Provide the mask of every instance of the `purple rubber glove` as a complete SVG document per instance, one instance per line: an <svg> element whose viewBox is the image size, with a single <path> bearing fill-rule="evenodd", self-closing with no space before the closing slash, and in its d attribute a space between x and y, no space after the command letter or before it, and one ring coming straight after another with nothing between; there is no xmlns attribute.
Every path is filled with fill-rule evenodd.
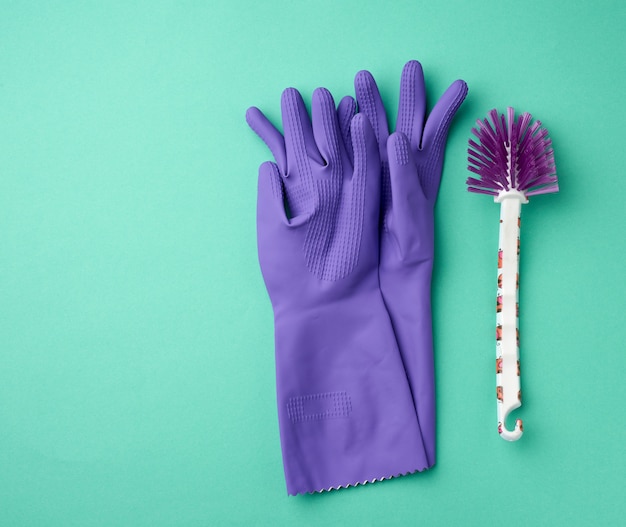
<svg viewBox="0 0 626 527"><path fill-rule="evenodd" d="M382 169L382 206L381 253L379 266L380 286L393 326L410 384L430 467L435 463L436 441L434 368L431 305L431 280L434 252L434 207L441 179L445 146L450 124L467 93L467 84L461 80L455 81L441 97L425 121L426 97L422 67L418 61L410 61L405 66L402 73L396 132L390 135L384 107L374 79L368 71L360 71L355 77L355 91L359 111L365 114L373 125L379 146ZM346 127L347 119L344 115L340 120L344 136L348 133ZM340 108L351 108L351 102L344 98Z"/></svg>
<svg viewBox="0 0 626 527"><path fill-rule="evenodd" d="M393 331L380 291L378 276L381 172L378 148L372 127L363 115L356 115L349 123L354 165L344 145L333 99L328 91L320 88L313 93L311 120L296 89L286 89L282 97L283 137L256 107L245 114L249 125L269 146L278 164L264 162L259 171L257 222L259 261L274 310L278 416L288 494L312 492L388 478L428 467L408 382Z"/></svg>

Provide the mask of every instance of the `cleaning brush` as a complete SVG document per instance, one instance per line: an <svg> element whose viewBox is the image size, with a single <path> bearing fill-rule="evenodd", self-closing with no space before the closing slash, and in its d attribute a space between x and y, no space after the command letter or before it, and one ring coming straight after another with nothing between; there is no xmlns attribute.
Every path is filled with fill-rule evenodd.
<svg viewBox="0 0 626 527"><path fill-rule="evenodd" d="M523 432L522 420L518 419L514 430L507 430L505 421L510 412L521 406L519 354L519 267L521 204L528 202L528 196L557 192L558 188L553 152L547 131L538 120L531 124L532 116L524 112L516 121L514 109L509 106L506 117L495 110L489 111L489 119L477 120L477 127L471 130L479 142L470 139L468 153L469 170L478 176L467 178L468 191L472 192L493 195L495 201L501 205L500 218L498 261L498 279L496 309L496 363L498 431L503 439L513 441L519 439Z"/></svg>

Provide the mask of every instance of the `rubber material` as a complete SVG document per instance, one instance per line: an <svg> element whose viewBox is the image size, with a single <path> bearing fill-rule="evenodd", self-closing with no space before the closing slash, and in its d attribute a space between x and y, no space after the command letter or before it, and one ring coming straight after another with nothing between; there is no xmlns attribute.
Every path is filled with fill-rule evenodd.
<svg viewBox="0 0 626 527"><path fill-rule="evenodd" d="M406 373L380 289L378 272L381 175L378 145L368 119L361 113L348 120L352 105L339 107L349 124L341 126L331 93L321 88L313 93L311 119L298 92L291 87L282 94L283 137L256 107L247 112L248 123L268 145L278 163L265 162L259 169L257 224L259 261L274 311L278 416L288 494L312 492L389 478L429 467ZM346 145L349 136L350 154Z"/></svg>

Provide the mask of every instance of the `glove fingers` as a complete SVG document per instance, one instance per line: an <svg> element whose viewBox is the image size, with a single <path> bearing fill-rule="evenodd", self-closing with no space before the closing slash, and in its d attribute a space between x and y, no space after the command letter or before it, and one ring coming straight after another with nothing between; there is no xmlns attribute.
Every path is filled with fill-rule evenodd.
<svg viewBox="0 0 626 527"><path fill-rule="evenodd" d="M351 164L352 166L354 164L354 160L350 128L350 124L352 119L356 113L356 102L354 98L350 96L345 96L339 103L337 111L340 132L343 139L344 145Z"/></svg>
<svg viewBox="0 0 626 527"><path fill-rule="evenodd" d="M373 76L367 70L361 70L355 77L355 90L359 111L366 115L374 131L376 139L379 145L379 151L383 160L385 160L386 154L386 143L389 133L388 124L385 111L379 91Z"/></svg>
<svg viewBox="0 0 626 527"><path fill-rule="evenodd" d="M257 221L260 230L262 225L268 227L276 228L277 226L294 227L301 225L310 217L310 213L304 214L294 217L289 213L286 207L289 199L288 192L284 184L283 178L276 163L266 161L260 165L259 170L257 204Z"/></svg>
<svg viewBox="0 0 626 527"><path fill-rule="evenodd" d="M391 207L387 217L387 223L388 230L396 241L401 256L403 257L414 251L418 245L423 234L421 220L426 212L431 208L421 186L416 163L408 138L399 131L390 136L387 144L389 160L391 195Z"/></svg>
<svg viewBox="0 0 626 527"><path fill-rule="evenodd" d="M263 226L267 227L276 225L282 222L287 225L288 219L285 210L285 191L281 176L277 164L268 161L261 164L259 170L257 204L257 223L260 230Z"/></svg>
<svg viewBox="0 0 626 527"><path fill-rule="evenodd" d="M286 174L287 167L285 147L285 142L283 136L259 109L255 107L250 107L246 113L246 120L251 129L263 140L270 150L282 174Z"/></svg>
<svg viewBox="0 0 626 527"><path fill-rule="evenodd" d="M315 143L310 119L301 95L295 88L287 88L283 93L281 99L281 105L286 153L287 167L286 176L290 175L309 163L308 158L320 164L324 164Z"/></svg>
<svg viewBox="0 0 626 527"><path fill-rule="evenodd" d="M365 115L358 113L351 121L351 137L354 150L354 171L352 181L352 210L363 218L363 235L366 247L378 247L378 243L380 216L381 169L379 152L374 131ZM377 251L373 257L378 261Z"/></svg>
<svg viewBox="0 0 626 527"><path fill-rule="evenodd" d="M389 163L390 182L392 199L392 212L396 218L400 216L398 221L406 224L407 222L402 220L402 215L412 215L414 206L425 200L425 195L421 186L416 163L409 140L402 132L395 132L389 138L387 144Z"/></svg>
<svg viewBox="0 0 626 527"><path fill-rule="evenodd" d="M430 114L424 128L424 134L422 140L422 150L429 150L432 148L441 148L441 156L443 153L443 149L450 125L453 118L466 96L468 89L466 83L461 80L456 80L450 86L438 101Z"/></svg>
<svg viewBox="0 0 626 527"><path fill-rule="evenodd" d="M409 140L410 144L415 152L419 149L423 131L426 99L423 70L421 64L417 61L413 60L406 63L402 71L400 91L400 97L396 127L396 131L403 133Z"/></svg>
<svg viewBox="0 0 626 527"><path fill-rule="evenodd" d="M339 126L338 117L333 98L329 91L324 88L318 88L313 93L311 110L312 116L313 134L320 153L326 164L330 166L332 170L342 169L342 143L341 134Z"/></svg>

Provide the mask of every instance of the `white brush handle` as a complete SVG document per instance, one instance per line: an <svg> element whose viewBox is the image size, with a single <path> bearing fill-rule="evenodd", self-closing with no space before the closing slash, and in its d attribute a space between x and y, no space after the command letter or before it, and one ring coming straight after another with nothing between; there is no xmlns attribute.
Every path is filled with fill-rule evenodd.
<svg viewBox="0 0 626 527"><path fill-rule="evenodd" d="M510 412L521 406L521 399L519 361L518 291L519 277L519 240L521 204L527 202L523 193L516 191L508 191L500 194L495 201L501 203L498 262L498 280L496 322L496 348L497 406L498 430L502 438L509 441L514 441L520 438L523 432L522 421L518 419L514 430L507 430L506 419Z"/></svg>

